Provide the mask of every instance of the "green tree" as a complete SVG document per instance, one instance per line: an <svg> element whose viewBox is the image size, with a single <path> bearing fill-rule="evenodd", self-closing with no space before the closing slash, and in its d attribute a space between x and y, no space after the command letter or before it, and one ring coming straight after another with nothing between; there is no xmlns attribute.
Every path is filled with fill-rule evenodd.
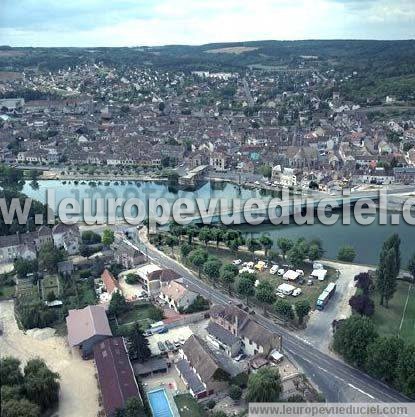
<svg viewBox="0 0 415 417"><path fill-rule="evenodd" d="M19 385L23 384L23 375L21 371L20 366L21 362L18 359L11 357L0 358L0 382L1 386L6 385L10 386Z"/></svg>
<svg viewBox="0 0 415 417"><path fill-rule="evenodd" d="M220 243L223 239L224 235L224 231L221 229L217 227L212 229L211 228L212 239L216 241L216 246L218 247Z"/></svg>
<svg viewBox="0 0 415 417"><path fill-rule="evenodd" d="M223 284L227 289L229 293L230 295L231 293L231 289L239 272L238 268L235 265L231 264L227 264L222 267L220 275L220 278Z"/></svg>
<svg viewBox="0 0 415 417"><path fill-rule="evenodd" d="M320 258L320 249L317 245L313 244L309 246L308 257L311 260L309 261L314 261Z"/></svg>
<svg viewBox="0 0 415 417"><path fill-rule="evenodd" d="M1 415L3 417L40 417L41 413L38 405L24 398L19 400L13 399L2 402L2 406Z"/></svg>
<svg viewBox="0 0 415 417"><path fill-rule="evenodd" d="M288 251L294 246L294 242L290 239L288 238L282 237L277 239L277 245L278 247L281 251L283 255L284 261Z"/></svg>
<svg viewBox="0 0 415 417"><path fill-rule="evenodd" d="M54 302L52 301L56 300L56 296L53 290L52 290L47 293L46 300L49 302Z"/></svg>
<svg viewBox="0 0 415 417"><path fill-rule="evenodd" d="M305 300L298 300L294 305L295 311L297 315L299 323L300 324L302 324L304 319L309 313L311 311L311 307L309 301L304 299Z"/></svg>
<svg viewBox="0 0 415 417"><path fill-rule="evenodd" d="M193 249L192 245L187 243L183 243L180 247L180 251L182 258L187 258L187 257Z"/></svg>
<svg viewBox="0 0 415 417"><path fill-rule="evenodd" d="M378 336L373 323L368 317L352 316L344 321L334 335L333 347L335 351L342 355L346 361L359 367L363 367L367 360L367 348Z"/></svg>
<svg viewBox="0 0 415 417"><path fill-rule="evenodd" d="M351 246L347 245L340 248L339 249L337 257L338 260L344 262L353 262L356 256L356 252L354 248Z"/></svg>
<svg viewBox="0 0 415 417"><path fill-rule="evenodd" d="M141 400L138 396L134 396L127 399L125 403L124 412L124 417L144 417L146 414L144 410L143 404Z"/></svg>
<svg viewBox="0 0 415 417"><path fill-rule="evenodd" d="M269 281L265 280L261 280L258 285L255 292L256 298L263 304L264 312L265 314L266 310L266 306L274 303L275 299L274 287L273 286Z"/></svg>
<svg viewBox="0 0 415 417"><path fill-rule="evenodd" d="M203 272L210 280L214 281L218 279L220 275L220 270L222 265L220 261L217 259L208 259L206 263L204 263L203 268Z"/></svg>
<svg viewBox="0 0 415 417"><path fill-rule="evenodd" d="M286 320L293 320L294 318L294 312L291 304L287 301L283 299L277 298L277 299L273 305L274 312L281 317Z"/></svg>
<svg viewBox="0 0 415 417"><path fill-rule="evenodd" d="M208 227L203 227L199 232L198 237L200 241L204 242L206 246L207 246L210 241L213 240L213 235L211 229Z"/></svg>
<svg viewBox="0 0 415 417"><path fill-rule="evenodd" d="M101 243L101 236L98 234L92 231L84 231L81 236L83 244L96 244Z"/></svg>
<svg viewBox="0 0 415 417"><path fill-rule="evenodd" d="M35 260L26 260L22 258L17 258L14 262L14 270L18 276L20 278L24 278L28 275L26 274L34 273L38 271L38 262L35 258Z"/></svg>
<svg viewBox="0 0 415 417"><path fill-rule="evenodd" d="M53 243L48 243L43 245L39 252L38 258L40 270L46 270L51 273L57 273L57 267L58 263L64 259L64 255L63 251L54 247Z"/></svg>
<svg viewBox="0 0 415 417"><path fill-rule="evenodd" d="M207 261L208 255L206 251L200 248L193 250L189 255L189 260L194 266L198 268L198 273L200 278L201 270L201 269L205 262Z"/></svg>
<svg viewBox="0 0 415 417"><path fill-rule="evenodd" d="M138 322L135 322L131 327L128 333L127 337L128 343L128 352L131 358L141 363L145 362L147 360L151 357L151 352L149 348L149 344L147 338L145 338Z"/></svg>
<svg viewBox="0 0 415 417"><path fill-rule="evenodd" d="M396 268L396 254L394 248L386 249L388 248L383 248L381 253L379 266L376 272L376 289L380 295L380 305L388 307L388 302L393 296L396 290L397 284L396 280L398 272Z"/></svg>
<svg viewBox="0 0 415 417"><path fill-rule="evenodd" d="M110 246L113 243L115 238L114 231L108 228L103 231L102 239L102 243L106 246Z"/></svg>
<svg viewBox="0 0 415 417"><path fill-rule="evenodd" d="M121 314L127 310L128 309L128 305L124 296L121 292L117 291L112 294L112 295L109 306L109 313L117 316Z"/></svg>
<svg viewBox="0 0 415 417"><path fill-rule="evenodd" d="M246 240L247 249L248 247L249 252L251 252L254 257L254 252L260 249L261 248L261 244L260 243L257 239L251 239L253 238Z"/></svg>
<svg viewBox="0 0 415 417"><path fill-rule="evenodd" d="M407 344L401 351L399 355L398 363L396 371L397 376L397 383L400 389L408 396L415 399L415 344Z"/></svg>
<svg viewBox="0 0 415 417"><path fill-rule="evenodd" d="M4 402L10 400L19 400L23 398L23 391L22 386L18 385L8 386L10 385L2 385L1 388L1 393L0 397L3 403Z"/></svg>
<svg viewBox="0 0 415 417"><path fill-rule="evenodd" d="M232 400L237 401L241 399L242 394L242 390L239 386L235 385L231 385L229 389L229 395Z"/></svg>
<svg viewBox="0 0 415 417"><path fill-rule="evenodd" d="M396 337L379 337L367 346L367 358L365 366L366 369L369 374L389 384L393 383L397 375L397 369L399 356L404 347L404 342L400 339Z"/></svg>
<svg viewBox="0 0 415 417"><path fill-rule="evenodd" d="M30 359L27 363L24 369L25 384L25 392L28 400L39 405L42 412L53 407L58 403L60 386L59 379L59 374L53 372L48 368L43 360L39 359Z"/></svg>
<svg viewBox="0 0 415 417"><path fill-rule="evenodd" d="M247 298L246 299L247 305L249 305L249 297L253 296L255 293L255 289L254 285L255 279L255 277L253 281L252 274L246 273L242 273L239 278L237 284L237 290L240 295Z"/></svg>
<svg viewBox="0 0 415 417"><path fill-rule="evenodd" d="M130 273L126 275L125 282L130 285L134 285L139 283L139 280L138 275L137 275L133 273Z"/></svg>
<svg viewBox="0 0 415 417"><path fill-rule="evenodd" d="M290 264L291 264L296 268L297 268L301 267L307 254L304 247L303 243L297 243L288 251L287 255L287 259Z"/></svg>
<svg viewBox="0 0 415 417"><path fill-rule="evenodd" d="M174 247L179 245L179 240L177 236L170 235L166 237L165 242L169 247L170 247L172 255L174 254Z"/></svg>
<svg viewBox="0 0 415 417"><path fill-rule="evenodd" d="M193 238L198 235L198 229L194 226L188 225L190 226L185 226L184 230L184 234L188 236L188 244L191 245L193 241Z"/></svg>
<svg viewBox="0 0 415 417"><path fill-rule="evenodd" d="M251 373L249 377L247 391L246 400L249 402L278 402L282 391L282 385L280 375L277 369L268 367L264 367L259 369L256 373Z"/></svg>
<svg viewBox="0 0 415 417"><path fill-rule="evenodd" d="M264 251L266 258L268 255L268 251L272 248L273 242L273 240L269 237L265 235L262 235L259 240L260 243Z"/></svg>

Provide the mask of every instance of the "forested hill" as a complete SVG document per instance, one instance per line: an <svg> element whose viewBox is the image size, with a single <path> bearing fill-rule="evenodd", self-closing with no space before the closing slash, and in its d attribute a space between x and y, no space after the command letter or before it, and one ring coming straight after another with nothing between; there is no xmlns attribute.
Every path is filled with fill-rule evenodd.
<svg viewBox="0 0 415 417"><path fill-rule="evenodd" d="M149 65L167 69L199 70L242 70L249 65L274 66L297 66L300 61L305 61L306 65L332 66L338 69L368 70L375 74L400 75L415 74L415 40L396 41L343 40L309 40L305 41L261 41L230 43L219 43L197 46L175 45L159 47L103 48L20 48L0 47L0 70L20 70L30 67L52 70L89 62L101 62L112 65Z"/></svg>

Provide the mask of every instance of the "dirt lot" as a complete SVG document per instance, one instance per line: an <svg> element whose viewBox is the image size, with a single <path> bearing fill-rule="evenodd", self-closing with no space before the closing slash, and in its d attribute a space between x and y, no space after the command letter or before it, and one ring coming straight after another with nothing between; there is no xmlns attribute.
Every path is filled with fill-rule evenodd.
<svg viewBox="0 0 415 417"><path fill-rule="evenodd" d="M18 328L14 316L13 301L2 301L0 305L0 319L4 327L4 332L0 339L0 356L13 356L19 358L24 364L29 358L39 357L45 360L49 367L61 375L61 387L59 408L56 416L63 417L95 417L99 409L98 398L99 393L95 376L95 369L92 361L83 361L76 352L72 352L66 343L65 339L54 335L53 329L34 329L24 333Z"/></svg>

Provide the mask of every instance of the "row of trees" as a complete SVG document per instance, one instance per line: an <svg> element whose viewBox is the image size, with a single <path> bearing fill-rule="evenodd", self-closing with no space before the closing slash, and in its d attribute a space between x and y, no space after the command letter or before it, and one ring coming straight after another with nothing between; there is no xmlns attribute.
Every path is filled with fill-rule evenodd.
<svg viewBox="0 0 415 417"><path fill-rule="evenodd" d="M60 387L59 380L59 375L48 368L43 360L39 359L32 359L27 362L22 373L20 360L11 357L0 359L0 379L2 406L1 417L39 417L46 412L53 409L58 404Z"/></svg>
<svg viewBox="0 0 415 417"><path fill-rule="evenodd" d="M347 362L364 370L374 377L392 385L403 392L410 397L415 398L415 345L406 343L401 339L397 337L380 337L377 332L373 323L370 318L354 315L342 323L334 335L333 347L335 351L341 354Z"/></svg>

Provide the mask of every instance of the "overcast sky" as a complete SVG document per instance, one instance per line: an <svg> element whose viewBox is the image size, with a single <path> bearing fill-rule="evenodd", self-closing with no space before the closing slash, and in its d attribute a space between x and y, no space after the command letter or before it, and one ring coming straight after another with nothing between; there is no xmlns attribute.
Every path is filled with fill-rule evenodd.
<svg viewBox="0 0 415 417"><path fill-rule="evenodd" d="M0 0L0 44L15 46L125 46L179 44L199 44L215 42L274 39L280 40L295 39L415 39L415 0Z"/></svg>

